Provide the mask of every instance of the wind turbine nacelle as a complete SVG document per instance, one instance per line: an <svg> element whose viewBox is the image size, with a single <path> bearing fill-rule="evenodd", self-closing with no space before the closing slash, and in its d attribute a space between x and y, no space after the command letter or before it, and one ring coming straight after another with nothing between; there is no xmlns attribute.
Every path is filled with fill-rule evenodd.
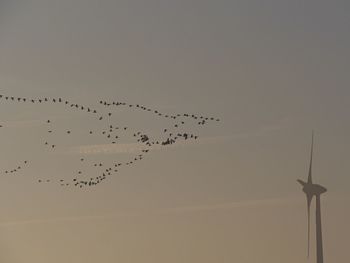
<svg viewBox="0 0 350 263"><path fill-rule="evenodd" d="M324 187L320 185L316 184L310 184L308 183L304 185L303 189L304 193L308 194L309 195L320 195L328 191L327 190L325 187Z"/></svg>

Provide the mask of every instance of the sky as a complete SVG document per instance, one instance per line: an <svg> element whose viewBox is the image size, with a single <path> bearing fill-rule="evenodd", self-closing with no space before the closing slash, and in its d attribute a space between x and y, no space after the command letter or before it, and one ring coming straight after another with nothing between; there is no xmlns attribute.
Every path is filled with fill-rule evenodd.
<svg viewBox="0 0 350 263"><path fill-rule="evenodd" d="M347 245L350 241L350 221L349 160L350 133L349 112L350 22L348 1L226 0L157 1L153 0L59 0L0 0L0 94L18 97L63 97L80 104L104 110L98 102L102 100L137 103L169 113L191 113L220 118L220 122L210 123L203 128L191 123L188 128L200 134L200 140L152 150L142 162L93 188L82 189L37 183L41 179L59 180L72 178L72 171L77 168L75 159L84 158L97 161L120 160L140 149L128 137L113 148L100 138L83 135L85 129L100 129L101 123L81 112L71 111L55 105L42 106L0 101L1 146L0 207L0 260L7 263L92 262L158 263L162 262L207 263L215 262L268 263L315 262L315 241L311 242L311 258L307 259L307 223L305 197L295 179L307 179L311 132L315 131L314 180L329 190L322 197L322 211L325 262L348 262ZM166 123L163 119L126 109L116 109L112 112L116 122L156 134ZM71 127L77 134L54 137L59 149L53 153L41 145L47 134L46 121L49 117L59 127ZM5 176L2 171L16 166L25 159L30 159L28 167L15 176ZM312 205L312 224L315 217Z"/></svg>

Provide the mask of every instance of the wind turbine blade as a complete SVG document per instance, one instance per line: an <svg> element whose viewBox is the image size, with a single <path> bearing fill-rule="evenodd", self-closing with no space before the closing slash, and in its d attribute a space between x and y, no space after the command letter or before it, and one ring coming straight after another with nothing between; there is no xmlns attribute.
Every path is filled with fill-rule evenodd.
<svg viewBox="0 0 350 263"><path fill-rule="evenodd" d="M310 245L310 210L312 198L314 196L310 195L307 195L307 219L308 223L306 224L308 224L307 228L308 236L308 241L307 256L309 259Z"/></svg>
<svg viewBox="0 0 350 263"><path fill-rule="evenodd" d="M297 179L297 183L298 182L303 186L307 185L305 184L307 183L299 179Z"/></svg>
<svg viewBox="0 0 350 263"><path fill-rule="evenodd" d="M312 141L311 148L310 161L309 170L308 179L308 183L312 183L312 169L313 159L313 155L314 139L314 132L312 132Z"/></svg>

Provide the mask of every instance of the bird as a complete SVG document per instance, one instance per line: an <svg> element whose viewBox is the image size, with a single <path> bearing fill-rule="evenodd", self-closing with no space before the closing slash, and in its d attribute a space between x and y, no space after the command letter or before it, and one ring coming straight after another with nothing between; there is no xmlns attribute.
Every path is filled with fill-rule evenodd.
<svg viewBox="0 0 350 263"><path fill-rule="evenodd" d="M173 137L174 130L171 128L164 128L160 130L167 134L166 138L153 139L152 135L152 142L149 136L139 131L128 134L127 129L131 130L131 127L123 126L125 127L118 127L108 122L108 129L101 131L103 135L110 139L109 143L116 144L116 139L122 138L122 135L116 135L114 132L120 128L125 131L123 135L127 136L129 135L133 135L135 141L142 143L145 148L141 150L144 155L150 151L150 146L156 144L166 145L176 143L177 141L177 136ZM157 109L140 104L133 104L125 102L115 101L110 102L101 100L99 105L108 107L112 105L119 106L126 106L132 111L141 110L154 115L154 117L160 116L172 119L170 121L177 119L176 123L172 123L173 127L178 128L181 124L185 124L184 117L196 119L200 117L198 115L186 113L182 114L168 114ZM10 102L29 101L38 105L44 101L54 103L58 102L63 103L70 109L80 109L88 113L97 113L98 111L86 105L80 105L61 98L40 98L32 99L10 96L5 96L1 94L0 97L5 99ZM73 181L72 186L84 187L87 186L93 186L98 184L118 170L112 170L108 165L104 165L101 163L89 163L97 168L98 167L106 169L106 172L95 177L91 177L90 182L89 180ZM143 155L137 155L124 164L130 166L143 158ZM183 132L180 137L185 139L192 138L198 138L190 132ZM106 113L106 115L102 114L97 117L103 124L102 120L106 121L105 115L111 116L115 113L111 111ZM23 170L24 166L20 165L15 169L6 172L13 174ZM45 145L49 146L53 149L57 147L56 144L52 144L48 141L44 141ZM93 130L86 130L90 134L96 133L96 137L101 134L99 131L93 132ZM56 133L56 129L48 129L47 133ZM65 132L70 135L74 132L70 129ZM62 186L68 186L69 184L62 181L61 180ZM45 120L48 124L53 123L51 119ZM202 117L202 121L208 120L208 117ZM85 161L84 157L79 159L81 162ZM116 163L119 168L123 163ZM209 120L213 121L214 117L210 117ZM85 163L89 164L88 159ZM4 127L1 124L0 127Z"/></svg>

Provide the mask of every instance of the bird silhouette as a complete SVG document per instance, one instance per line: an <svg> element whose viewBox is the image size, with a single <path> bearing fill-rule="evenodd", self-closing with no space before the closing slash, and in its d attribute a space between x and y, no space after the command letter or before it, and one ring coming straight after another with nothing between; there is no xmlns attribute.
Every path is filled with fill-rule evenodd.
<svg viewBox="0 0 350 263"><path fill-rule="evenodd" d="M199 137L188 131L184 131L173 138L174 131L173 127L179 130L188 125L187 119L192 118L193 120L202 119L197 125L203 125L210 121L219 121L218 118L203 116L187 113L179 114L171 114L162 112L158 109L154 109L141 104L135 104L118 101L107 102L109 101L99 101L99 104L104 107L126 107L132 111L140 111L154 114L157 118L161 117L174 122L170 127L164 127L161 129L164 139L156 136L152 136L152 141L150 135L140 131L134 130L130 127L126 126L121 126L123 131L125 132L124 136L132 135L136 142L140 143L146 148L141 150L142 154L136 155L124 164L128 166L133 166L139 161L144 159L143 154L150 153L152 145L160 145L165 146L177 143L178 139L188 140L189 138L196 139ZM113 125L114 115L111 110L104 114L95 115L98 111L89 106L77 104L70 100L61 97L57 98L30 98L11 96L5 96L1 94L0 99L4 99L12 103L21 102L30 102L41 106L59 103L70 110L81 110L89 114L94 114L97 120L108 124L108 128L101 131L101 134L97 128L95 138L102 134L109 144L116 144L116 139L122 139L121 134L114 134L121 127ZM84 175L81 170L77 170L80 178L74 177L70 183L62 179L57 180L60 186L77 186L80 188L88 186L94 186L102 182L115 173L120 171L109 166L105 166L101 163L91 163L83 158L79 158L82 168L89 164L97 169L104 167L105 172L99 175L91 177L88 179L83 179ZM52 143L53 136L60 136L57 128L52 123L52 119L47 119L47 124L52 124L47 131L50 135L50 139L44 140L46 146L50 146L53 150L57 147L56 143ZM19 165L14 169L7 169L4 174L14 174L23 170L24 165ZM75 134L72 129L66 129L66 134ZM111 166L121 167L123 163L119 162ZM87 130L86 133L93 134L93 130ZM53 180L48 179L44 182L52 182ZM40 182L44 181L42 178ZM105 118L107 116L110 118Z"/></svg>

